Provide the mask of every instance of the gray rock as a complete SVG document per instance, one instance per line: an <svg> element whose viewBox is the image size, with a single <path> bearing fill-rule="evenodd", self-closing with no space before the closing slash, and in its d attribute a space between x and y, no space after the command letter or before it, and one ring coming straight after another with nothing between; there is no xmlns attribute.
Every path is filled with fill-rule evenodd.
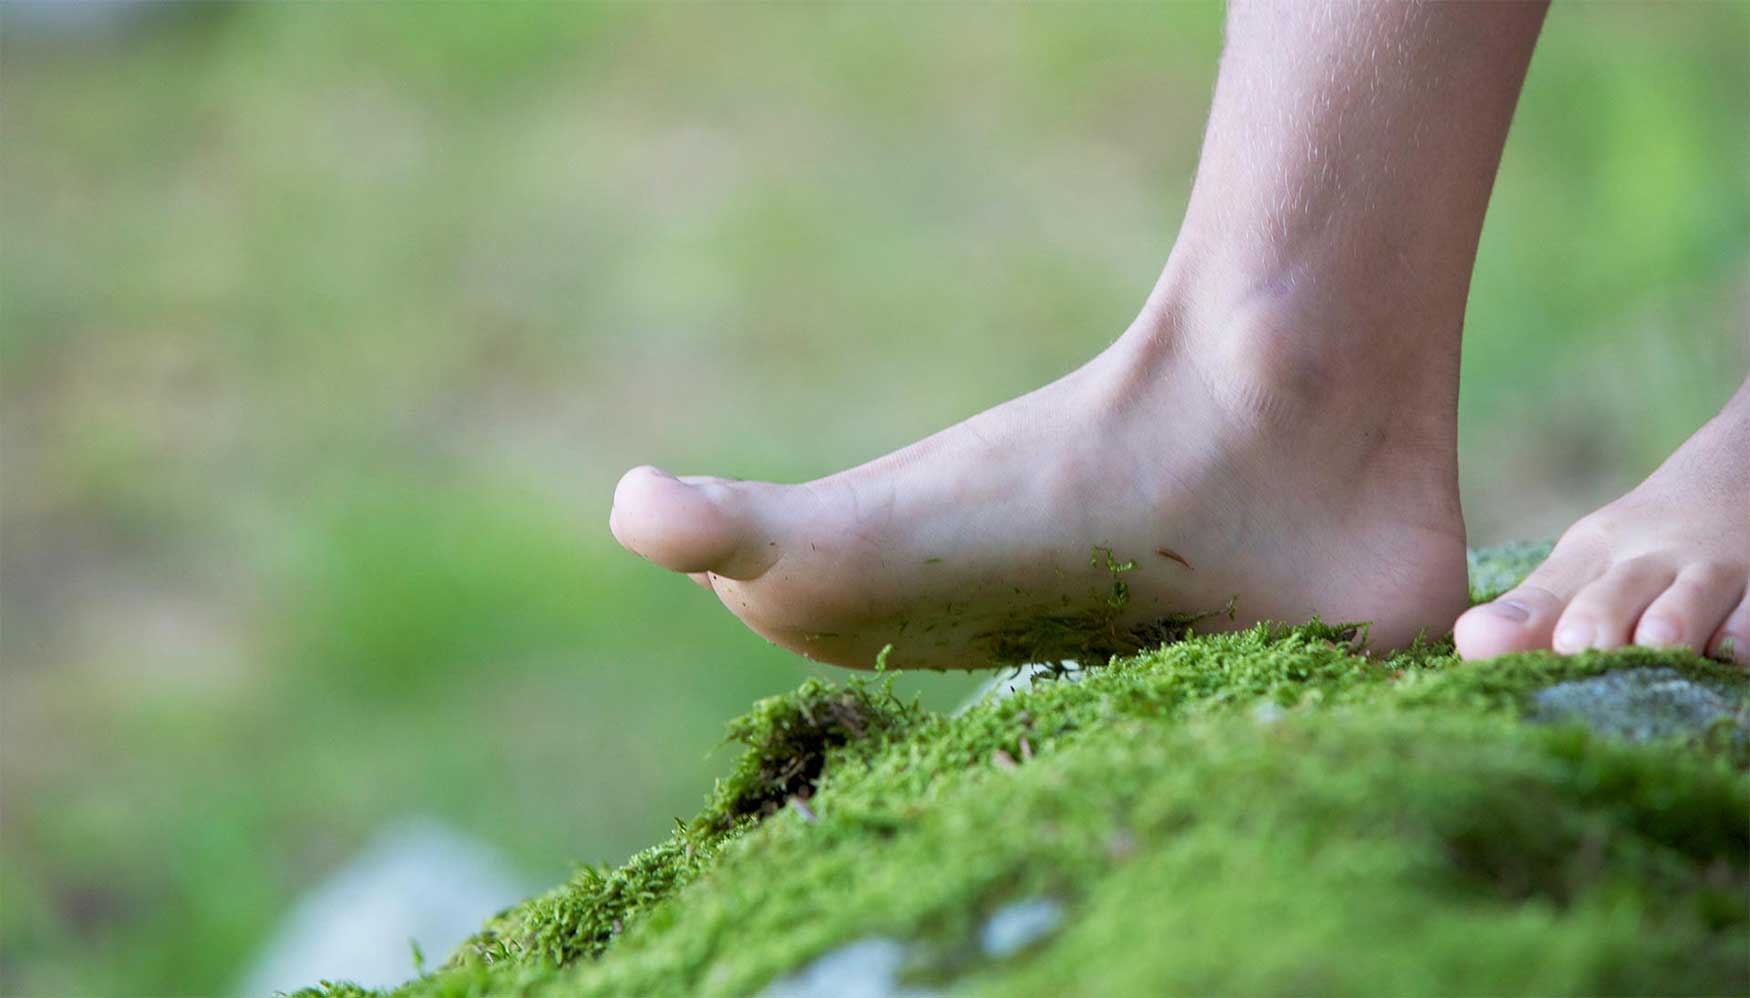
<svg viewBox="0 0 1750 998"><path fill-rule="evenodd" d="M1671 668L1640 668L1620 670L1581 680L1568 681L1535 693L1533 720L1548 722L1580 721L1593 731L1635 742L1703 735L1723 718L1731 721L1735 738L1750 736L1744 713L1712 689L1689 680Z"/></svg>
<svg viewBox="0 0 1750 998"><path fill-rule="evenodd" d="M1269 726L1278 723L1288 715L1287 709L1272 701L1262 701L1255 705L1249 713L1252 718L1258 725Z"/></svg>
<svg viewBox="0 0 1750 998"><path fill-rule="evenodd" d="M763 993L764 998L928 998L933 992L911 989L901 985L898 979L907 959L907 947L899 941L883 937L872 937L843 946L820 957L799 971L770 985Z"/></svg>
<svg viewBox="0 0 1750 998"><path fill-rule="evenodd" d="M368 987L391 988L416 975L411 940L416 940L430 970L443 962L453 949L496 912L530 893L530 887L489 847L431 820L415 820L381 832L354 860L311 891L288 914L239 983L239 994L265 995L315 984L320 979L353 981Z"/></svg>
<svg viewBox="0 0 1750 998"><path fill-rule="evenodd" d="M982 928L980 935L981 948L986 956L998 959L1010 957L1052 933L1063 921L1064 913L1062 904L1048 897L1009 904L993 913Z"/></svg>
<svg viewBox="0 0 1750 998"><path fill-rule="evenodd" d="M955 711L957 716L979 703L999 701L1015 694L1032 688L1036 682L1064 681L1077 682L1082 678L1082 669L1076 662L1066 661L1054 666L1042 663L1028 665L1013 669L1005 669L984 683Z"/></svg>

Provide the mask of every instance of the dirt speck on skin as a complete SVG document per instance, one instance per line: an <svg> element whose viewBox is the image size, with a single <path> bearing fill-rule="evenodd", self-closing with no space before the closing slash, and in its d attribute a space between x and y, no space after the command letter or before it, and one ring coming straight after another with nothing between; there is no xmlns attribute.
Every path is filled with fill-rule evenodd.
<svg viewBox="0 0 1750 998"><path fill-rule="evenodd" d="M1166 547L1157 547L1154 552L1159 556L1176 562L1182 565L1189 570L1195 571L1194 566L1182 555Z"/></svg>

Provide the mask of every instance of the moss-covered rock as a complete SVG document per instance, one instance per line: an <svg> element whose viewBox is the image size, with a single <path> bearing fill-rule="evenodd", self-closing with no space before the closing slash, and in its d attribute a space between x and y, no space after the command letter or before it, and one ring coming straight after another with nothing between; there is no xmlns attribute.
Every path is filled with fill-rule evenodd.
<svg viewBox="0 0 1750 998"><path fill-rule="evenodd" d="M1531 654L1461 665L1445 643L1380 658L1357 651L1355 629L1314 624L1193 638L943 717L897 701L881 678L806 684L793 694L763 702L730 729L749 748L697 817L617 871L583 870L567 884L498 916L444 967L397 990L396 995L553 994L748 994L789 978L821 957L873 938L904 958L898 978L915 987L996 994L1233 993L1745 993L1750 990L1750 686L1744 673L1683 653ZM1597 682L1633 692L1661 685L1693 722L1623 731L1553 707L1546 691L1565 683L1590 691L1558 701L1596 706ZM1044 909L1057 913L1016 946L993 946L991 914ZM1487 557L1472 572L1481 598L1510 584L1536 556L1504 569ZM348 985L324 985L306 994L362 994Z"/></svg>

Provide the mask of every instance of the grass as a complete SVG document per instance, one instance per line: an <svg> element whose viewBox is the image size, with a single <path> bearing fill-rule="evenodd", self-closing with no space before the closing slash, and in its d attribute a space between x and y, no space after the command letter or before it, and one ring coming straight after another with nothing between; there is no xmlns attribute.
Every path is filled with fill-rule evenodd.
<svg viewBox="0 0 1750 998"><path fill-rule="evenodd" d="M890 677L807 683L790 695L764 700L729 729L748 748L696 816L613 872L586 867L567 883L498 916L443 967L393 994L750 994L832 948L872 936L912 941L908 980L974 993L1341 993L1725 994L1750 988L1750 743L1741 737L1750 700L1747 674L1683 653L1526 654L1462 666L1444 643L1379 658L1356 653L1353 628L1313 624L1188 639L948 715L894 697ZM1733 729L1637 745L1534 719L1530 694L1561 681L1651 665L1674 669L1738 705ZM1056 936L1009 961L983 957L975 942L981 918L1005 904L1045 896L1067 904L1070 915ZM1479 564L1507 584L1512 552ZM310 998L361 993L334 983L299 993Z"/></svg>

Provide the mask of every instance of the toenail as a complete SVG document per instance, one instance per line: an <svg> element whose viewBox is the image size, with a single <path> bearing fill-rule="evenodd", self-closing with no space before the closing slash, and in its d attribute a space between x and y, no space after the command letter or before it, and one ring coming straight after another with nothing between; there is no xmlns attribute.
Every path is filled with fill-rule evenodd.
<svg viewBox="0 0 1750 998"><path fill-rule="evenodd" d="M1515 623L1522 623L1530 619L1530 610L1522 604L1511 600L1499 600L1488 604L1490 612L1501 619Z"/></svg>
<svg viewBox="0 0 1750 998"><path fill-rule="evenodd" d="M1637 630L1636 643L1643 646L1654 647L1663 647L1678 643L1678 630L1671 622L1660 619L1643 620Z"/></svg>
<svg viewBox="0 0 1750 998"><path fill-rule="evenodd" d="M1593 631L1590 625L1576 622L1562 625L1555 634L1553 644L1555 650L1562 653L1571 653L1584 650L1592 643Z"/></svg>

